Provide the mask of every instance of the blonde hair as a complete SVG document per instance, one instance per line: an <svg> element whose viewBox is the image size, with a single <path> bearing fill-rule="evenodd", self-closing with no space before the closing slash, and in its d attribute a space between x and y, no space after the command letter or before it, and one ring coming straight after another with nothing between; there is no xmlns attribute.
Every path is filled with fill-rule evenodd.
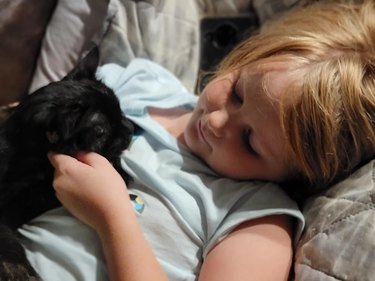
<svg viewBox="0 0 375 281"><path fill-rule="evenodd" d="M313 4L299 9L278 20L266 24L259 33L252 36L238 45L232 53L223 60L218 69L216 76L245 66L252 62L282 54L287 54L297 58L303 58L305 71L303 77L298 82L296 99L292 106L286 109L282 123L292 150L298 172L292 176L299 175L314 190L328 186L350 173L359 165L373 158L375 151L375 133L374 129L375 117L375 8L372 0L352 3L333 1Z"/></svg>

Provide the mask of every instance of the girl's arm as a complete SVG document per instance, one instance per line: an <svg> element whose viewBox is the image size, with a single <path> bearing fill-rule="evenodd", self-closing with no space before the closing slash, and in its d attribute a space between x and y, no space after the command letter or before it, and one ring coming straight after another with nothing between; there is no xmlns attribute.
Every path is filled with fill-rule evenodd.
<svg viewBox="0 0 375 281"><path fill-rule="evenodd" d="M167 280L166 276L145 239L136 218L124 181L107 160L98 154L92 153L83 153L74 158L59 154L49 154L49 158L55 169L54 187L58 198L71 213L96 230L101 240L111 280L116 281ZM276 281L287 280L292 258L291 228L288 219L283 216L269 216L244 223L234 230L222 241L210 251L203 263L200 275L199 281L225 281L229 280L244 281L255 280L259 281L268 280Z"/></svg>
<svg viewBox="0 0 375 281"><path fill-rule="evenodd" d="M112 281L168 280L166 276L145 239L136 218L124 181L108 161L103 157L95 153L82 153L75 158L66 155L49 153L48 157L55 168L55 176L53 184L57 197L66 208L75 216L95 229L101 241L109 274Z"/></svg>
<svg viewBox="0 0 375 281"><path fill-rule="evenodd" d="M114 281L127 280L148 280L163 281L168 279L155 257L149 245L145 239L134 214L131 204L126 204L125 209L120 215L116 215L107 218L101 226L96 228L101 241L107 264L110 279Z"/></svg>
<svg viewBox="0 0 375 281"><path fill-rule="evenodd" d="M226 281L230 280L243 281L284 281L288 280L290 270L293 256L292 244L291 223L288 217L284 216L269 216L257 219L246 222L239 226L209 252L202 266L199 281Z"/></svg>

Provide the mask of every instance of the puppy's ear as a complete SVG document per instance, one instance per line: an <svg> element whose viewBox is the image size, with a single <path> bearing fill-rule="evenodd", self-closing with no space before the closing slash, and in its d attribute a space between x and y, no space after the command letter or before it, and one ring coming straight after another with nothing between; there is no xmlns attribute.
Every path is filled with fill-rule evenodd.
<svg viewBox="0 0 375 281"><path fill-rule="evenodd" d="M95 80L95 76L99 61L99 49L96 45L95 47L91 49L87 55L81 60L79 62L77 66L66 75L63 79L64 80L79 80L86 79Z"/></svg>

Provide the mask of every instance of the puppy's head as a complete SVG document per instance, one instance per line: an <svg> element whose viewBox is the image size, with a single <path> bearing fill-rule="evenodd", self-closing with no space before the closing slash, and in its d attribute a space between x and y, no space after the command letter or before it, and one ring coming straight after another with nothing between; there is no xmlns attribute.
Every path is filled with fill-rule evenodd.
<svg viewBox="0 0 375 281"><path fill-rule="evenodd" d="M132 124L123 116L117 99L111 90L98 84L93 86L91 82L80 82L82 83L72 85L68 83L64 83L63 87L59 86L59 90L64 89L69 91L70 99L58 99L59 103L54 102L49 111L40 110L38 117L49 121L43 133L49 144L49 150L70 154L74 154L78 151L92 151L97 152L110 159L115 156L120 154L129 145L133 130Z"/></svg>
<svg viewBox="0 0 375 281"><path fill-rule="evenodd" d="M73 155L78 151L93 151L101 154L111 160L120 154L129 145L133 130L132 123L123 116L118 100L113 91L95 77L99 56L98 51L95 47L62 81L51 83L30 95L16 108L8 122L12 126L16 128L19 136L26 138L23 145L30 148L38 148L44 151L55 151Z"/></svg>

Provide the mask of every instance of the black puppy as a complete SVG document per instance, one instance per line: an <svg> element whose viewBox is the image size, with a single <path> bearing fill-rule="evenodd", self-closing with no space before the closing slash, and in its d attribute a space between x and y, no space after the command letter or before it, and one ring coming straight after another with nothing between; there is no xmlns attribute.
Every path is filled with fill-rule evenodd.
<svg viewBox="0 0 375 281"><path fill-rule="evenodd" d="M120 173L124 174L120 166L120 153L128 147L132 134L133 126L122 114L118 101L112 90L99 81L95 77L99 56L98 49L94 48L62 81L52 83L36 91L18 105L0 129L0 223L6 224L13 227L18 227L32 218L58 205L51 185L53 174L53 169L46 156L49 151L54 151L72 155L80 151L94 151L106 157Z"/></svg>
<svg viewBox="0 0 375 281"><path fill-rule="evenodd" d="M121 168L120 161L120 155L129 145L133 131L133 124L123 116L118 100L111 89L95 77L99 56L98 49L94 48L62 81L51 83L28 96L13 110L8 118L0 127L0 267L2 261L6 261L6 249L2 249L8 243L17 243L13 241L5 241L10 237L4 225L14 230L31 219L50 209L60 206L51 184L53 179L53 168L47 158L47 152L52 151L73 155L80 151L94 151L106 157L127 181L127 176Z"/></svg>

